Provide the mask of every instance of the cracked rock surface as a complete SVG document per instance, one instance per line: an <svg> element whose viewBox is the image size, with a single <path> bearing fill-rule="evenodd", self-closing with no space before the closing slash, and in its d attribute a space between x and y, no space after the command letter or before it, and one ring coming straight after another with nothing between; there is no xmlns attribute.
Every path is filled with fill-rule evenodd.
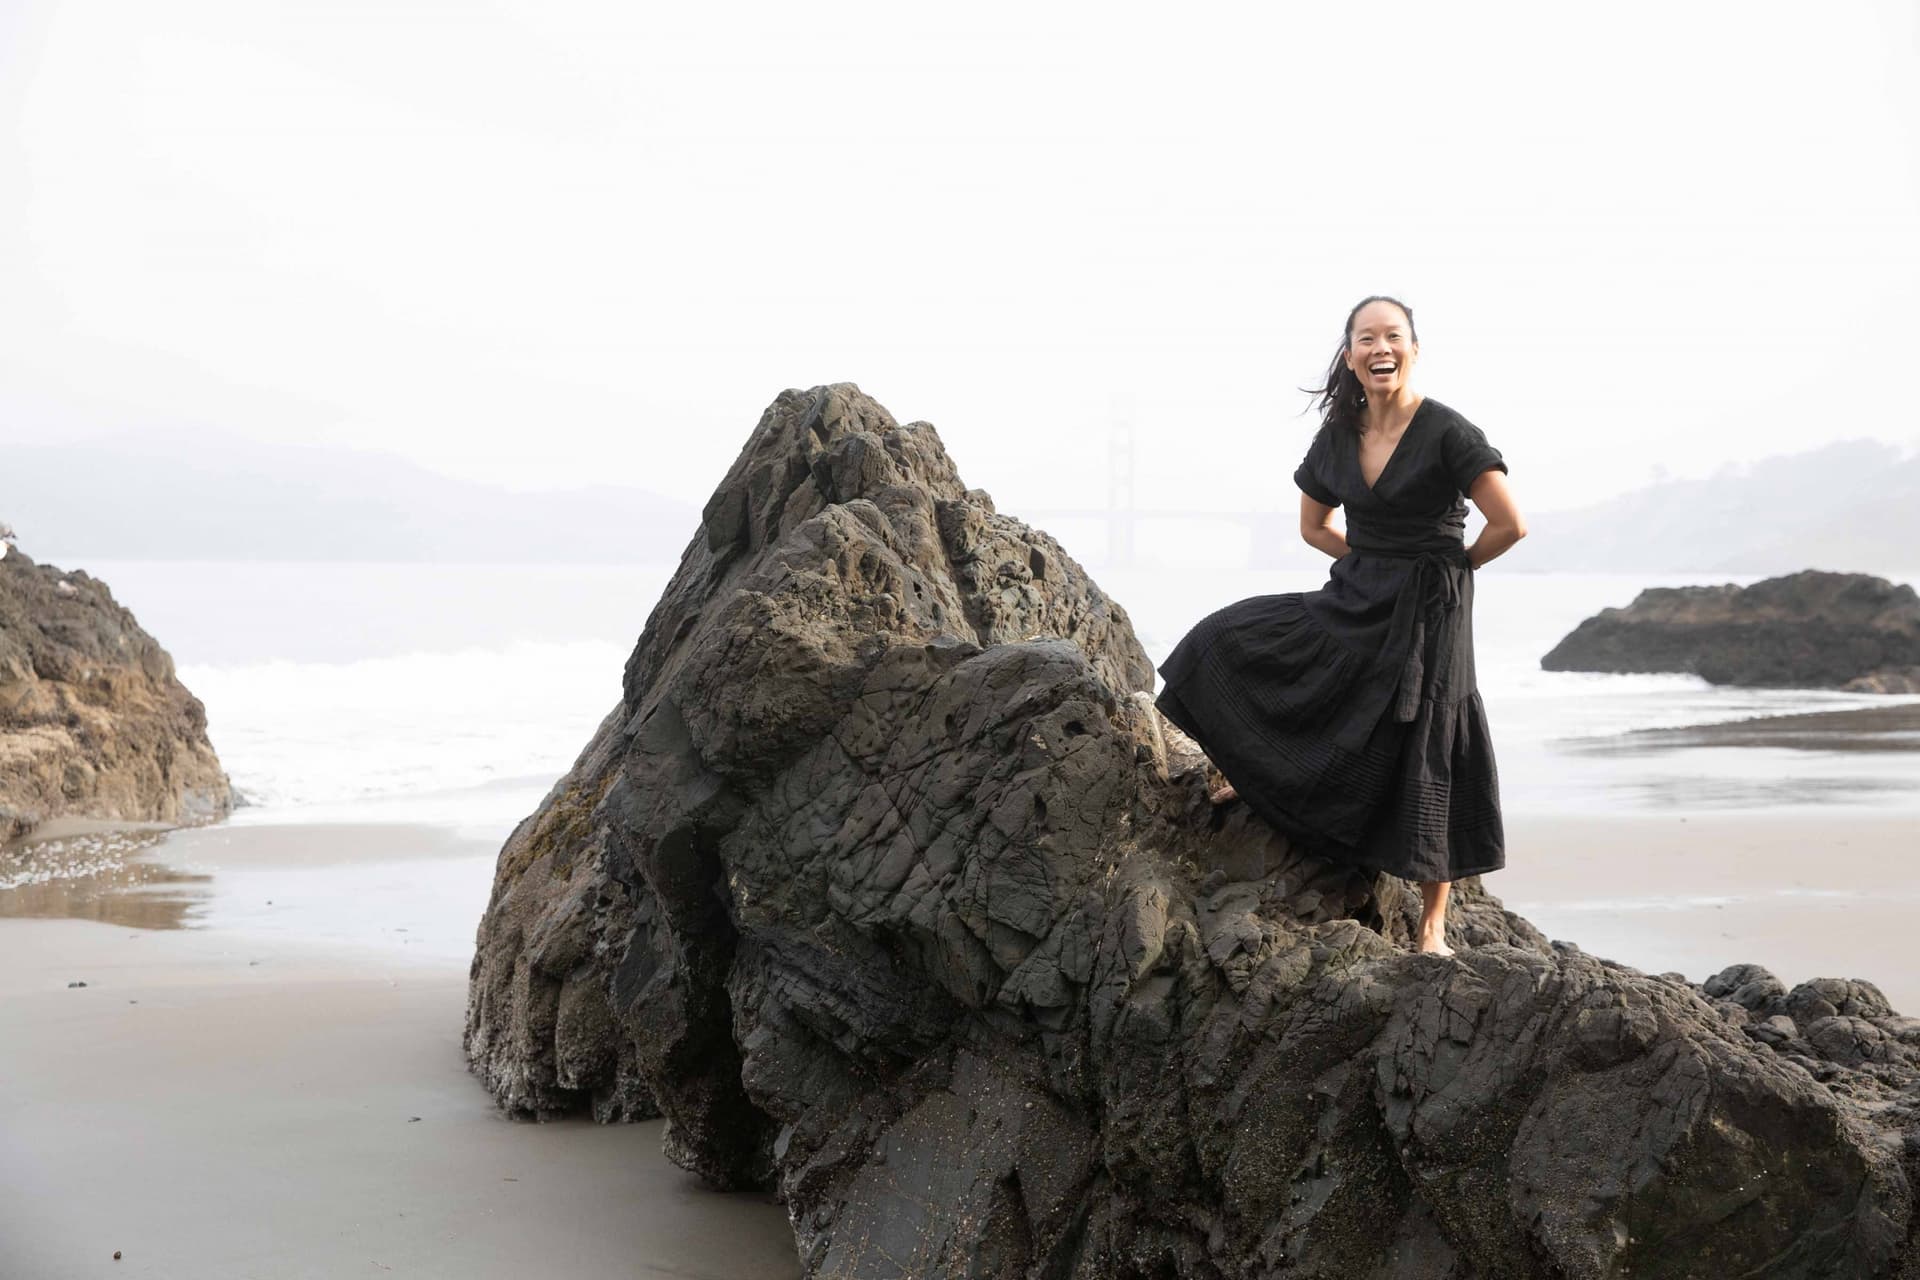
<svg viewBox="0 0 1920 1280"><path fill-rule="evenodd" d="M112 596L106 584L81 571L65 572L13 550L0 557L0 843L26 834L48 819L64 816L183 824L223 816L233 806L229 784L208 739L204 705L178 681L171 657Z"/></svg>
<svg viewBox="0 0 1920 1280"><path fill-rule="evenodd" d="M1920 1030L1861 979L1784 986L1753 965L1692 985L1675 975L1649 976L1546 938L1470 880L1454 888L1448 959L1411 952L1417 888L1315 859L1236 807L1210 807L1206 758L1152 711L1152 669L1124 614L1054 542L965 488L930 424L900 423L851 383L781 394L723 481L627 664L623 694L575 765L503 847L472 970L465 1043L472 1065L504 1108L523 1116L667 1117L667 1154L717 1187L774 1186L785 1201L805 1272L830 1277L1228 1278L1287 1275L1367 1278L1920 1276L1911 1245L1920 1150Z"/></svg>

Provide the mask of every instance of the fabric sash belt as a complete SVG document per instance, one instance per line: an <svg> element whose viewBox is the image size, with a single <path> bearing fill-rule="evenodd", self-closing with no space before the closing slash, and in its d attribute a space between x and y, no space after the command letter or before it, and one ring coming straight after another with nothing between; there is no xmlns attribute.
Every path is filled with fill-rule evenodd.
<svg viewBox="0 0 1920 1280"><path fill-rule="evenodd" d="M1397 722L1412 722L1417 716L1426 675L1425 655L1428 620L1445 627L1441 615L1459 607L1461 599L1452 568L1469 568L1464 546L1413 553L1362 550L1360 554L1385 556L1412 561L1408 578L1395 603L1381 666L1364 689L1360 714L1349 718L1333 740L1341 748L1357 752L1364 746L1373 729L1390 710ZM1445 665L1445 654L1439 654L1440 664Z"/></svg>

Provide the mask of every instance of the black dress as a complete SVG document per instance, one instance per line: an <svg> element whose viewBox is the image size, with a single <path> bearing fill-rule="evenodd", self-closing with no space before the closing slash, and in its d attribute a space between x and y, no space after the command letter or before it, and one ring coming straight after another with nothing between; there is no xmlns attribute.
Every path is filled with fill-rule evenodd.
<svg viewBox="0 0 1920 1280"><path fill-rule="evenodd" d="M1464 551L1465 494L1483 471L1508 467L1477 426L1430 396L1418 406L1373 488L1363 480L1354 431L1322 426L1294 477L1301 490L1321 503L1346 506L1349 553L1333 562L1327 586L1316 591L1259 596L1233 603L1200 620L1158 668L1165 682L1156 704L1166 717L1197 741L1251 809L1312 852L1418 881L1450 881L1505 865L1494 751L1475 676L1471 626L1473 575Z"/></svg>

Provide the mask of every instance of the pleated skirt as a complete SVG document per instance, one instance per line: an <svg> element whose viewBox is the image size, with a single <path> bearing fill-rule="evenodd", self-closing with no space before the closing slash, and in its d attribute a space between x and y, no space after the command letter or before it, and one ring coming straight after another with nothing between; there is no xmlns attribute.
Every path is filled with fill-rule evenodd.
<svg viewBox="0 0 1920 1280"><path fill-rule="evenodd" d="M1312 854L1417 881L1450 881L1499 869L1505 860L1496 763L1486 713L1475 682L1471 635L1472 571L1461 565L1449 605L1422 618L1417 695L1394 697L1408 677L1405 653L1390 651L1388 622L1407 579L1404 564L1355 553L1337 561L1334 579L1324 591L1255 596L1226 606L1198 622L1159 667L1164 685L1155 702L1164 716L1198 743L1250 808Z"/></svg>

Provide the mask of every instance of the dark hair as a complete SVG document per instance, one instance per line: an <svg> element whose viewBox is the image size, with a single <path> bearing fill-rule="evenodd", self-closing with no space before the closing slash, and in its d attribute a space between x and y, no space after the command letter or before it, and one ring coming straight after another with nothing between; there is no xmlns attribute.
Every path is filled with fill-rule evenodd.
<svg viewBox="0 0 1920 1280"><path fill-rule="evenodd" d="M1411 339L1417 344L1418 337L1411 308L1399 300L1388 295L1371 295L1359 301L1349 312L1340 345L1330 364L1326 382L1323 386L1300 389L1320 398L1316 407L1322 408L1322 425L1333 425L1358 431L1361 411L1365 401L1364 391L1356 375L1347 367L1344 357L1350 349L1353 323L1359 312L1372 302L1386 302L1400 309L1406 318Z"/></svg>

